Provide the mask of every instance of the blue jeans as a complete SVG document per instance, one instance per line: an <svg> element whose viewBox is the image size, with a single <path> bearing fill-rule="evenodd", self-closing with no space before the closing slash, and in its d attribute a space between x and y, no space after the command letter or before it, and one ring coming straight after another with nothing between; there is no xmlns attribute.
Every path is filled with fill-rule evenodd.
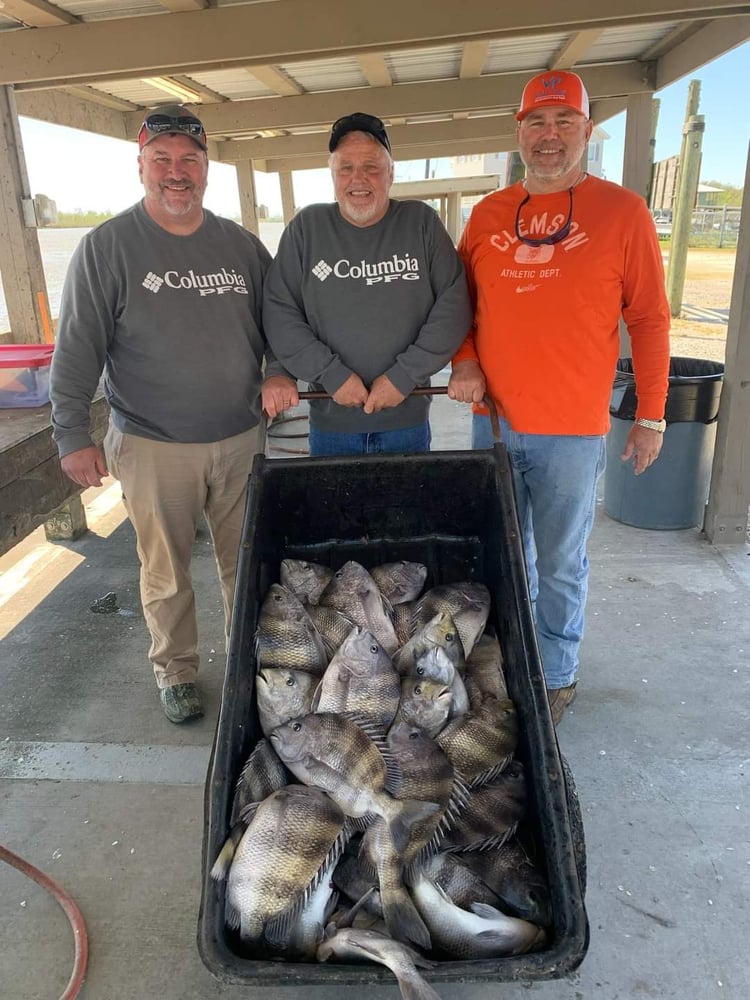
<svg viewBox="0 0 750 1000"><path fill-rule="evenodd" d="M584 629L584 613L588 588L589 565L586 554L586 544L594 523L597 480L605 469L605 437L523 434L512 431L505 420L500 420L501 436L509 454L523 540L531 598L535 605L537 635L547 686L552 689L568 686L575 680L580 645ZM494 444L489 417L475 414L472 429L472 448L490 448Z"/></svg>
<svg viewBox="0 0 750 1000"><path fill-rule="evenodd" d="M378 432L350 433L318 431L311 426L309 432L309 452L311 456L332 456L358 454L387 453L411 453L430 452L431 434L429 423L425 423L407 428Z"/></svg>

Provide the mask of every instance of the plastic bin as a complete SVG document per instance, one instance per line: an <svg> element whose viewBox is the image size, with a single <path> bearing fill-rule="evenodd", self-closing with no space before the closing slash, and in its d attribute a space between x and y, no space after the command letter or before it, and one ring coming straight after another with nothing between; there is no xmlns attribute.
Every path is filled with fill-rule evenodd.
<svg viewBox="0 0 750 1000"><path fill-rule="evenodd" d="M41 406L49 402L49 374L54 345L49 344L8 344L0 346L0 407L4 408Z"/></svg>
<svg viewBox="0 0 750 1000"><path fill-rule="evenodd" d="M549 879L555 921L544 949L526 955L475 961L442 961L424 977L433 982L455 982L557 978L569 973L581 963L588 945L588 924L584 906L585 858L580 810L569 770L560 754L549 711L533 622L507 452L500 444L490 452L445 452L432 454L270 460L258 455L251 475L242 537L230 642L221 706L206 784L202 898L198 924L198 948L205 966L222 982L260 986L392 983L392 974L376 965L299 963L256 960L244 953L236 933L227 929L224 918L224 884L212 881L208 873L227 835L234 788L242 766L261 734L253 694L256 669L254 639L260 605L269 585L278 579L281 558L305 558L337 568L351 558L368 567L397 559L418 560L428 565L427 586L472 578L484 582L490 589L493 610L490 622L502 646L507 685L518 712L522 739L518 751L529 778L533 835Z"/></svg>
<svg viewBox="0 0 750 1000"><path fill-rule="evenodd" d="M610 405L611 428L606 441L607 460L604 494L604 509L609 516L631 526L654 529L682 529L702 526L709 489L724 368L723 364L707 360L675 357L671 359L665 415L667 423L662 450L656 462L640 476L635 476L631 463L623 463L620 458L635 417L637 399L631 359L619 359Z"/></svg>

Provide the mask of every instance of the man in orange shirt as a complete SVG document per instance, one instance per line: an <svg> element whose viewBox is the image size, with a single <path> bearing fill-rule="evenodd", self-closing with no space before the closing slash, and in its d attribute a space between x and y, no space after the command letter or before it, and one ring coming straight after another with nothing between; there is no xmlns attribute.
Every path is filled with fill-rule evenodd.
<svg viewBox="0 0 750 1000"><path fill-rule="evenodd" d="M669 313L660 248L651 216L643 199L633 192L587 174L581 164L593 126L589 116L589 99L581 79L573 72L553 71L537 75L525 87L517 117L518 145L526 170L525 180L487 196L474 208L459 245L475 307L474 325L455 357L447 394L456 400L474 403L472 442L474 448L490 448L493 440L487 413L479 404L487 392L498 407L503 440L510 454L543 666L553 720L557 723L574 697L588 581L586 545L594 520L597 481L604 469L610 398L619 349L619 319L622 314L631 337L638 409L623 455L639 474L655 461L661 449L669 368Z"/></svg>

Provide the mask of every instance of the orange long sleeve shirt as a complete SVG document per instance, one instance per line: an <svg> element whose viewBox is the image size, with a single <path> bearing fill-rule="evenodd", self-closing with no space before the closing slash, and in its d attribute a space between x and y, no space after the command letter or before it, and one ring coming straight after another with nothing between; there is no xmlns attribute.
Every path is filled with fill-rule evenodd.
<svg viewBox="0 0 750 1000"><path fill-rule="evenodd" d="M569 234L557 244L529 248L515 234L516 213L527 192L520 182L483 198L473 210L457 249L464 262L475 309L475 324L453 360L477 359L485 375L489 394L512 428L521 433L591 435L606 433L609 427L609 406L619 349L619 317L624 317L631 338L639 417L662 419L668 386L670 313L664 285L663 263L654 225L644 200L634 192L589 175L573 189L572 221ZM568 217L570 198L567 190L555 194L533 195L520 212L520 234L535 240L560 230Z"/></svg>

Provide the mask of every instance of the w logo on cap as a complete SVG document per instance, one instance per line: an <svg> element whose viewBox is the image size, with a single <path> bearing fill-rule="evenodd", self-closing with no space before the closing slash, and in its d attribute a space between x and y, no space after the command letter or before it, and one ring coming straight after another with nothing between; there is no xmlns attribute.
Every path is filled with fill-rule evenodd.
<svg viewBox="0 0 750 1000"><path fill-rule="evenodd" d="M550 77L543 77L542 80L543 87L546 89L552 89L556 90L561 86L562 82L562 78L559 76L552 76Z"/></svg>

